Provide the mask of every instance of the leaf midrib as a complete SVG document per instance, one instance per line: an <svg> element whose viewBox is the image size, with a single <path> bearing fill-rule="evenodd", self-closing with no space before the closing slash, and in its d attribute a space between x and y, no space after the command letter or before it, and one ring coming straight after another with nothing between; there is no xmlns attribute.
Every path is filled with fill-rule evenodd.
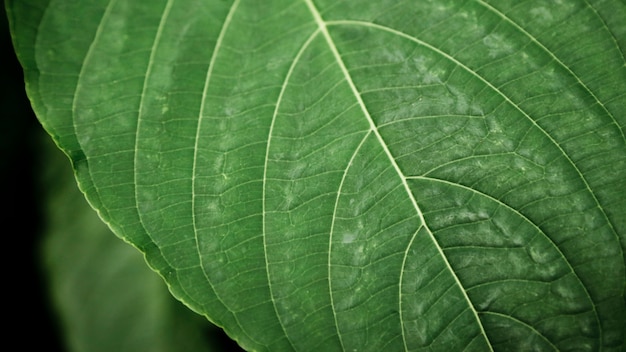
<svg viewBox="0 0 626 352"><path fill-rule="evenodd" d="M323 34L330 48L350 87L364 114L370 124L371 131L376 137L389 159L401 180L406 191L414 206L417 213L443 258L446 262L451 273L455 278L458 284L473 310L477 320L481 327L483 329L477 314L459 281L446 259L441 248L438 244L432 232L428 228L422 213L415 199L408 186L407 177L403 174L389 150L384 140L380 134L363 101L360 93L352 80L349 72L342 60L341 56L338 51L327 29L327 25L342 24L355 24L376 27L388 31L394 31L393 29L377 25L372 23L352 21L335 21L327 22L322 19L320 14L315 7L311 0L305 0L319 27L320 28L310 36L309 41L313 39L319 32ZM601 206L593 191L582 173L556 141L532 119L521 110L522 109L512 102L502 93L495 87L489 84L486 80L479 76L473 71L454 59L448 55L425 43L419 43L428 47L451 59L457 64L476 76L505 98L508 102L514 106L520 111L538 128L549 138L551 142L555 144L575 169L580 176L588 190L597 204L614 234L617 235L612 223ZM202 96L205 97L215 59L222 40L227 27L228 17L224 24L224 27L221 32L213 54L211 60L207 74L206 82ZM196 147L194 150L194 167L192 183L192 196L195 200L195 175L197 156L196 154L198 150L197 145L199 138L200 125L202 122L202 117L204 109L204 99L202 99L202 106L200 110L200 114L196 139ZM598 98L593 94L575 74L552 54L559 64L561 65L576 78L581 85L599 102ZM97 42L98 34L101 28L102 23L104 23L106 15L114 5L115 0L112 0L109 4L96 34L96 38L94 38L94 43ZM76 92L72 106L72 112L76 114L76 98L80 89L80 78L76 87ZM231 17L240 0L235 0L228 16ZM86 63L89 59L89 51L84 60L82 68L88 65ZM530 35L512 21L511 23L517 28L527 35ZM414 41L418 40L403 33L401 35ZM543 48L548 52L547 48L543 47L537 40L532 40L537 44ZM194 216L194 233L197 239L198 234L196 230ZM607 111L604 105L600 104L605 111L614 119L614 117ZM265 199L265 187L263 187L263 199ZM148 77L150 68L148 66L148 71L145 77ZM155 40L155 44L158 40L158 32ZM168 0L166 7L172 2ZM622 134L622 137L624 137L622 130L618 128ZM202 256L198 253L200 260L202 260ZM265 209L263 209L263 216L265 216ZM209 283L208 277L205 271L205 275ZM309 45L306 44L302 47L304 48ZM269 280L269 268L267 271ZM268 283L271 292L271 284ZM268 152L269 150L269 139L268 141ZM266 164L268 159L266 154ZM412 243L414 237L410 239ZM136 194L134 199L137 201ZM140 123L141 119L139 119L138 124ZM81 73L78 77L82 77ZM135 179L137 174L135 171ZM265 234L263 238L265 242ZM139 126L136 130L139 131ZM598 319L597 311L596 318ZM478 1L482 4L484 2ZM286 82L289 78L287 76ZM141 116L141 109L139 114ZM149 235L149 232L145 232ZM266 259L266 265L268 264ZM272 301L274 300L272 295ZM394 33L399 34L400 32ZM265 183L265 174L264 181ZM594 309L595 312L595 304Z"/></svg>
<svg viewBox="0 0 626 352"><path fill-rule="evenodd" d="M517 110L526 118L557 148L560 153L572 167L583 183L586 189L594 201L614 236L619 242L619 237L612 222L606 213L595 193L583 173L562 146L523 109L499 89L486 79L470 68L447 53L439 49L428 43L418 39L410 35L388 27L368 22L348 20L337 20L328 22L325 24L340 25L351 25L369 27L385 31L400 36L425 47L439 54L452 62L481 81L505 100L509 104ZM595 318L600 327L600 320L596 306L596 302L592 299ZM585 285L583 285L587 294L591 297L591 294ZM600 328L600 339L603 340L603 332ZM567 258L568 266L573 267ZM580 276L575 270L576 276L580 278Z"/></svg>
<svg viewBox="0 0 626 352"><path fill-rule="evenodd" d="M365 104L337 48L327 28L328 22L325 21L311 0L305 0L305 1L326 41L353 94L370 126L370 131L373 132L401 181L404 188L424 228L428 234L445 264L448 270L454 279L456 284L460 289L488 346L491 351L493 350L477 312L458 277L451 266L441 247L426 222L423 214L409 186L406 178L389 149L387 144L382 137ZM407 345L406 338L404 334L404 327L402 327L403 342L407 350ZM413 242L419 231L415 231L409 242L409 245ZM408 252L408 248L405 252L405 258ZM399 291L401 296L401 281ZM400 305L403 299L399 299ZM341 341L341 333L339 337Z"/></svg>

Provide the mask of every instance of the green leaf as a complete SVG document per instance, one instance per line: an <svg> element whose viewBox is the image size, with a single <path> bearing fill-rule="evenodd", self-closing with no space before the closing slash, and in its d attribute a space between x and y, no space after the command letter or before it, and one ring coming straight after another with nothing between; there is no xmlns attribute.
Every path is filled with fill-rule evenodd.
<svg viewBox="0 0 626 352"><path fill-rule="evenodd" d="M221 327L245 349L262 351L405 350L621 350L625 347L626 287L626 114L626 5L620 0L524 1L262 1L72 1L8 0L7 5L16 51L25 69L27 89L41 123L72 161L81 190L113 231L145 253L151 267L162 275L177 298Z"/></svg>
<svg viewBox="0 0 626 352"><path fill-rule="evenodd" d="M42 249L51 293L63 330L68 351L116 351L120 352L155 351L165 352L194 351L219 351L216 341L209 341L207 332L217 328L184 307L169 294L162 280L146 266L142 256L131 247L115 238L89 206L77 188L70 168L60 152L49 142L40 148L45 158L43 183L47 185L46 234Z"/></svg>

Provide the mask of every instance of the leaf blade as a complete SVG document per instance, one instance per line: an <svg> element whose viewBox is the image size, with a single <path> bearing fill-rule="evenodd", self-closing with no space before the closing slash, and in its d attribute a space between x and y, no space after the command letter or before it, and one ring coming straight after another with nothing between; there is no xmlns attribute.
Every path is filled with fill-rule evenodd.
<svg viewBox="0 0 626 352"><path fill-rule="evenodd" d="M116 231L142 249L181 299L224 326L245 348L280 350L455 347L480 350L521 346L563 350L578 345L591 349L617 349L623 345L626 224L624 217L623 177L626 167L623 108L626 76L618 16L625 8L617 1L544 4L533 0L519 3L477 1L410 4L381 2L306 2L269 2L261 8L244 2L164 2L149 6L102 2L90 8L95 14L110 11L100 35L91 22L76 56L63 59L42 57L53 41L41 39L39 62L25 58L27 68L55 71L54 63L68 61L58 72L79 72L77 81L67 78L68 94L77 102L70 111L56 100L47 85L37 85L34 101L60 105L62 113L39 113L75 161L84 190ZM47 18L59 22L63 15L60 6ZM86 66L75 63L91 55Z"/></svg>

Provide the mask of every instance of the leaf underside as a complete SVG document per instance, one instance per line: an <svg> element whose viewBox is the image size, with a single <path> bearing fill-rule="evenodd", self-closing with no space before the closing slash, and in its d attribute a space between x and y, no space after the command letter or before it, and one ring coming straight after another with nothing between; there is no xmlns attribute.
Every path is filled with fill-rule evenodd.
<svg viewBox="0 0 626 352"><path fill-rule="evenodd" d="M124 1L120 0L64 1L19 0L6 2L17 52L25 70L28 93L42 125L71 159L80 186L91 204L114 232L144 252L151 267L162 275L177 298L224 329L245 349L262 351L531 350L621 350L625 347L626 125L626 7L622 1L314 1Z"/></svg>
<svg viewBox="0 0 626 352"><path fill-rule="evenodd" d="M170 295L162 279L147 267L140 253L130 246L116 238L85 201L83 194L78 190L70 166L64 156L41 130L39 138L46 137L45 144L41 144L39 149L46 161L42 168L41 184L45 187L46 211L45 240L42 244L43 266L47 274L47 282L64 337L66 351L79 352L126 352L149 351L159 352L204 351L221 351L217 345L205 337L218 328L212 326L204 319L183 306ZM52 346L45 350L58 351Z"/></svg>

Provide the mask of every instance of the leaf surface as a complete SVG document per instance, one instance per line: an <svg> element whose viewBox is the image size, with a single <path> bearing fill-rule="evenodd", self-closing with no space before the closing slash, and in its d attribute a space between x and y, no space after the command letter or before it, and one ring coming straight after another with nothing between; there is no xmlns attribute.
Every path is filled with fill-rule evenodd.
<svg viewBox="0 0 626 352"><path fill-rule="evenodd" d="M26 73L28 91L42 124L72 161L81 189L113 231L144 252L152 268L163 276L176 297L223 328L246 349L275 351L390 350L620 350L624 347L626 215L626 116L625 5L620 1L432 1L412 2L382 1L165 1L137 2L95 0L84 2L7 1L15 46Z"/></svg>
<svg viewBox="0 0 626 352"><path fill-rule="evenodd" d="M112 351L125 352L147 351L164 352L197 351L220 351L218 341L209 341L210 331L219 331L201 317L185 308L169 294L161 278L147 267L140 253L115 237L85 201L82 193L77 189L71 169L62 153L48 139L39 148L46 161L41 168L44 172L41 180L45 187L46 211L46 231L42 249L49 288L64 337L66 351L108 352ZM41 132L41 137L48 137Z"/></svg>

